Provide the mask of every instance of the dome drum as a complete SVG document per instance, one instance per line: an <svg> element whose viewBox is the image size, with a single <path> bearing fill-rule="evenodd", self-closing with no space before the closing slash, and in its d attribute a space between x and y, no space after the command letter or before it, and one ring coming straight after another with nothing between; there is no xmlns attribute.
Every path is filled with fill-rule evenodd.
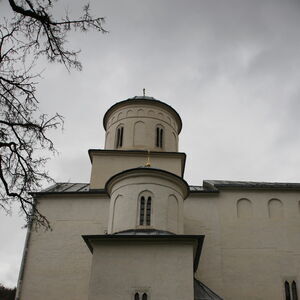
<svg viewBox="0 0 300 300"><path fill-rule="evenodd" d="M145 100L145 97L138 97L119 102L110 108L105 115L103 120L103 124L106 131L106 136L105 149L136 150L166 151L170 152L174 152L178 151L178 135L181 131L182 123L180 117L174 109L168 105L158 100Z"/></svg>
<svg viewBox="0 0 300 300"><path fill-rule="evenodd" d="M114 233L126 230L135 229L152 229L168 231L177 234L183 234L183 202L188 194L188 187L185 181L179 177L171 173L162 170L144 167L146 168L138 168L124 171L112 177L106 184L106 189L110 197L110 203L109 224L108 233Z"/></svg>

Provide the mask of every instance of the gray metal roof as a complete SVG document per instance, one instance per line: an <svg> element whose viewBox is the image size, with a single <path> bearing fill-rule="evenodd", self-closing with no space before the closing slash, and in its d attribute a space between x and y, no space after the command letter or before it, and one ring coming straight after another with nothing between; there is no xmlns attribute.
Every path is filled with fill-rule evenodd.
<svg viewBox="0 0 300 300"><path fill-rule="evenodd" d="M133 230L129 230L121 231L114 234L117 235L151 235L173 235L175 234L168 231L159 230L153 229L131 229Z"/></svg>
<svg viewBox="0 0 300 300"><path fill-rule="evenodd" d="M238 181L214 180L203 180L203 186L197 186L193 185L189 186L190 193L216 193L223 189L254 189L289 190L300 190L300 183L266 182L239 181ZM67 193L105 193L104 189L95 190L91 190L88 183L57 183L43 190L36 194L44 194Z"/></svg>
<svg viewBox="0 0 300 300"><path fill-rule="evenodd" d="M77 192L75 193L82 192L89 192L89 184L85 183L55 183L55 184L41 191L41 193L62 193Z"/></svg>
<svg viewBox="0 0 300 300"><path fill-rule="evenodd" d="M104 189L100 190L92 190L89 188L89 184L85 183L57 183L45 189L38 193L45 193L49 194L54 193L81 193L86 192L84 193L93 192L105 192L105 190ZM190 191L203 191L202 187L198 186L190 186Z"/></svg>
<svg viewBox="0 0 300 300"><path fill-rule="evenodd" d="M190 190L190 192L203 192L204 190L203 186L197 186L191 185L193 186L189 186Z"/></svg>
<svg viewBox="0 0 300 300"><path fill-rule="evenodd" d="M173 113L173 116L177 119L178 123L178 132L179 134L182 128L182 121L180 116L176 110L173 107L166 103L153 97L147 96L136 96L117 102L108 109L105 114L103 118L103 124L105 131L106 129L108 115L110 115L112 111L114 111L116 108L125 103L128 104L135 104L135 100L136 102L137 103L142 102L150 104L154 104L162 106L169 109L169 111Z"/></svg>
<svg viewBox="0 0 300 300"><path fill-rule="evenodd" d="M300 183L296 183L276 182L264 182L242 181L238 181L218 180L204 180L203 182L203 186L204 190L217 190L225 188L230 189L234 188L241 189L278 189L283 190L281 189L288 190L300 190Z"/></svg>
<svg viewBox="0 0 300 300"><path fill-rule="evenodd" d="M194 300L224 300L220 297L201 282L196 279L194 279Z"/></svg>
<svg viewBox="0 0 300 300"><path fill-rule="evenodd" d="M133 96L135 97L131 97L125 100L152 100L161 101L153 97L147 96Z"/></svg>

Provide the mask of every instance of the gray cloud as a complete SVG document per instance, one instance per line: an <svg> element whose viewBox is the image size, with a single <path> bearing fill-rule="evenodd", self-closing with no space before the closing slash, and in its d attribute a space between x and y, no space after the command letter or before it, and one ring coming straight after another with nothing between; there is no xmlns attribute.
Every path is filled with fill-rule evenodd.
<svg viewBox="0 0 300 300"><path fill-rule="evenodd" d="M65 116L65 130L51 133L61 155L50 159L49 170L58 181L88 182L90 165L87 154L88 148L101 148L104 144L104 132L102 126L102 118L106 110L117 101L140 94L145 86L148 94L169 103L179 112L183 120L183 129L180 139L180 151L187 152L186 179L192 184L201 184L203 179L227 179L273 181L300 181L299 135L300 93L299 81L300 53L300 5L299 1L260 0L158 1L90 1L94 14L107 17L106 28L111 32L107 35L74 33L69 38L71 47L83 49L80 57L84 65L84 71L69 73L61 66L47 65L39 90L41 102L41 110L50 114L57 111ZM9 255L12 248L19 248L15 257L20 257L24 233L19 233L20 220L7 218L3 214L0 224L11 229L0 234L7 242L7 251L1 255L0 264L8 263L5 273L0 274L0 282L10 284L17 278L15 270L20 264ZM61 1L58 13L65 7L69 8L71 14L79 14L83 1ZM42 62L38 67L46 68ZM0 1L1 7L6 2Z"/></svg>

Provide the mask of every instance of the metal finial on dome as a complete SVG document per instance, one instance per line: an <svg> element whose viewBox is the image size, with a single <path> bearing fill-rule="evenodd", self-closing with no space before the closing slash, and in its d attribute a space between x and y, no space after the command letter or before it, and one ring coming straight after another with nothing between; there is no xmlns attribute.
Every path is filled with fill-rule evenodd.
<svg viewBox="0 0 300 300"><path fill-rule="evenodd" d="M143 96L145 96L145 88L143 88Z"/></svg>

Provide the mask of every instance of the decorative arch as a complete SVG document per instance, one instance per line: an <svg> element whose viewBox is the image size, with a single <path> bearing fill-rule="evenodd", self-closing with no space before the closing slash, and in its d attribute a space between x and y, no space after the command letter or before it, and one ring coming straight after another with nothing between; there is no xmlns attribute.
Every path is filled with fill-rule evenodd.
<svg viewBox="0 0 300 300"><path fill-rule="evenodd" d="M145 116L145 113L144 109L138 109L137 113L139 117L141 116Z"/></svg>
<svg viewBox="0 0 300 300"><path fill-rule="evenodd" d="M167 226L168 230L177 232L178 227L178 218L179 206L177 197L174 195L169 195L168 199L167 216Z"/></svg>
<svg viewBox="0 0 300 300"><path fill-rule="evenodd" d="M148 114L149 117L153 117L155 113L154 112L153 110L149 110L147 114Z"/></svg>
<svg viewBox="0 0 300 300"><path fill-rule="evenodd" d="M164 120L164 114L160 112L159 111L158 116L159 118L163 120Z"/></svg>
<svg viewBox="0 0 300 300"><path fill-rule="evenodd" d="M117 120L119 120L123 118L123 112L120 112L117 117Z"/></svg>
<svg viewBox="0 0 300 300"><path fill-rule="evenodd" d="M132 117L133 115L133 111L132 110L128 110L126 114L126 117Z"/></svg>
<svg viewBox="0 0 300 300"><path fill-rule="evenodd" d="M151 226L152 222L153 222L152 218L153 202L153 193L147 190L145 190L139 194L138 201L138 225L141 226Z"/></svg>
<svg viewBox="0 0 300 300"><path fill-rule="evenodd" d="M281 201L282 200L276 199L270 199L268 203L268 208L269 218L274 219L282 218L283 216L283 205Z"/></svg>
<svg viewBox="0 0 300 300"><path fill-rule="evenodd" d="M248 219L246 218L251 218L253 214L252 202L248 199L244 198L242 198L237 201L237 217L239 218Z"/></svg>
<svg viewBox="0 0 300 300"><path fill-rule="evenodd" d="M113 203L112 215L111 226L111 230L113 233L114 227L114 222L116 214L118 210L118 206L120 206L120 201L122 201L123 195L119 194L118 194L115 199Z"/></svg>
<svg viewBox="0 0 300 300"><path fill-rule="evenodd" d="M146 127L144 122L142 121L137 121L134 125L134 136L133 134L134 141L134 145L136 146L145 145L146 133Z"/></svg>

